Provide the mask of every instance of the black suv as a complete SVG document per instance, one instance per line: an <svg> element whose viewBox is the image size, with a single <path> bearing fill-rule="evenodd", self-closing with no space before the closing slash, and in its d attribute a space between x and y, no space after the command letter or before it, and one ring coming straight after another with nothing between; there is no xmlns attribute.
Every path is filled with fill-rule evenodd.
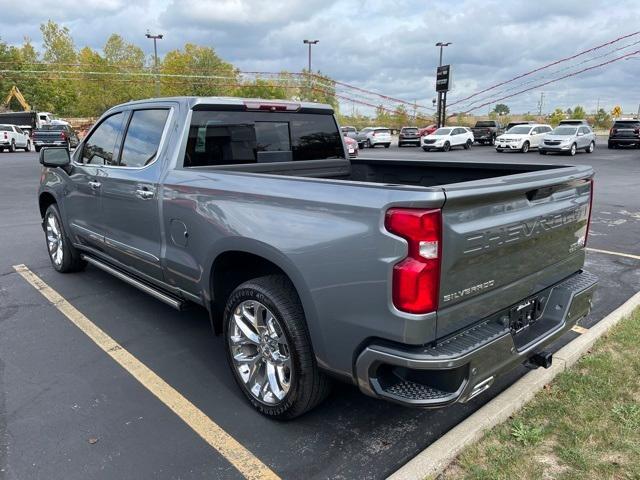
<svg viewBox="0 0 640 480"><path fill-rule="evenodd" d="M620 146L635 146L636 148L640 148L640 119L625 119L623 120L616 120L612 128L610 129L608 141L608 148L617 148Z"/></svg>
<svg viewBox="0 0 640 480"><path fill-rule="evenodd" d="M417 127L403 127L400 131L399 135L398 146L399 147L406 145L411 145L420 146L420 138L419 131Z"/></svg>

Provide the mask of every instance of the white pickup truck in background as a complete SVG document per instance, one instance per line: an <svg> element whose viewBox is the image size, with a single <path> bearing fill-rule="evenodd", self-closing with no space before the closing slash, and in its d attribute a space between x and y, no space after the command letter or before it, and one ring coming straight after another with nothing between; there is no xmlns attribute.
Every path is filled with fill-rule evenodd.
<svg viewBox="0 0 640 480"><path fill-rule="evenodd" d="M26 151L31 151L31 141L29 135L20 128L14 125L0 124L0 151L5 151L5 148L11 152L15 152L18 149L23 149Z"/></svg>

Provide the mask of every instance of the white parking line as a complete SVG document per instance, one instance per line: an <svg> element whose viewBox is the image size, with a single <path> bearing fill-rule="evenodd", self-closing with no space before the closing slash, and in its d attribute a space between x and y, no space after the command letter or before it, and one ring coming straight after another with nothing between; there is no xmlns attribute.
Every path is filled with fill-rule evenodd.
<svg viewBox="0 0 640 480"><path fill-rule="evenodd" d="M586 250L589 251L596 253L600 253L605 254L617 256L629 258L640 260L640 255L635 255L631 254L612 251L597 249L587 247Z"/></svg>
<svg viewBox="0 0 640 480"><path fill-rule="evenodd" d="M15 265L13 268L98 346L179 417L204 440L228 461L246 478L251 480L266 479L275 480L279 478L274 472L182 395L91 321L24 265Z"/></svg>

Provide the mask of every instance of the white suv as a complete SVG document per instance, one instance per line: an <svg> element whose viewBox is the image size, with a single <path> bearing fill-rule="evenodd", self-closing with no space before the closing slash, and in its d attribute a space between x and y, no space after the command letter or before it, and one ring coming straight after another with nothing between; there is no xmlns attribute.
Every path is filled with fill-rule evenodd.
<svg viewBox="0 0 640 480"><path fill-rule="evenodd" d="M360 148L368 147L372 148L378 145L384 145L385 148L389 148L392 140L390 129L383 127L368 127L358 132L356 139Z"/></svg>
<svg viewBox="0 0 640 480"><path fill-rule="evenodd" d="M14 125L0 124L0 151L7 149L11 152L15 152L17 148L23 149L26 151L31 151L31 141L29 135L24 132L21 128Z"/></svg>
<svg viewBox="0 0 640 480"><path fill-rule="evenodd" d="M468 150L472 145L474 141L474 135L467 127L456 126L444 127L438 129L431 134L421 138L421 145L424 151L435 149L445 152L456 146L460 146Z"/></svg>
<svg viewBox="0 0 640 480"><path fill-rule="evenodd" d="M538 148L542 141L545 135L552 131L552 126L541 124L524 124L514 126L506 132L496 138L495 147L497 152L502 152L505 150L519 151L526 154L531 148Z"/></svg>

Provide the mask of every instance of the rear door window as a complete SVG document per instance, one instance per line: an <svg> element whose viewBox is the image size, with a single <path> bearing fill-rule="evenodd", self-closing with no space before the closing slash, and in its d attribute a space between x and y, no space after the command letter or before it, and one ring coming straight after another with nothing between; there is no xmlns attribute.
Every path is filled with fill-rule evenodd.
<svg viewBox="0 0 640 480"><path fill-rule="evenodd" d="M144 110L137 110L133 112L128 126L123 146L119 165L126 167L143 167L153 162L156 157L166 121L169 111L165 109L146 109Z"/></svg>

